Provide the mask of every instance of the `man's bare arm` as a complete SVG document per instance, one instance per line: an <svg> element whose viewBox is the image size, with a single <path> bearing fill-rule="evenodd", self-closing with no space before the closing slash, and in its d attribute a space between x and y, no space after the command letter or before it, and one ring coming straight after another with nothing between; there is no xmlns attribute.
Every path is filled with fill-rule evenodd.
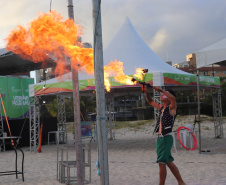
<svg viewBox="0 0 226 185"><path fill-rule="evenodd" d="M176 111L177 107L176 100L175 96L170 93L171 92L165 91L164 92L164 93L169 99L171 103L170 104L169 111L170 109L170 113L173 117L174 116L176 115Z"/></svg>
<svg viewBox="0 0 226 185"><path fill-rule="evenodd" d="M174 116L176 115L176 111L177 107L176 100L175 96L173 95L169 92L164 90L157 86L156 86L152 88L159 92L165 95L170 101L170 105L169 110L171 115Z"/></svg>
<svg viewBox="0 0 226 185"><path fill-rule="evenodd" d="M145 86L144 89L143 89L145 93L147 101L150 105L158 109L161 109L162 105L155 102L154 102L146 88Z"/></svg>

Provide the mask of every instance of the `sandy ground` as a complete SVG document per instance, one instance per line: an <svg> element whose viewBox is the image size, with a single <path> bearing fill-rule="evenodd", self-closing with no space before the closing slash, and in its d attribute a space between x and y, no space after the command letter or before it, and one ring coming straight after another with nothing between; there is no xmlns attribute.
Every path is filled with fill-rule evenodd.
<svg viewBox="0 0 226 185"><path fill-rule="evenodd" d="M158 164L155 163L156 159L155 145L156 141L156 137L152 135L153 130L153 126L147 125L136 131L126 128L118 130L115 130L116 138L117 139L108 141L109 180L111 185L158 185ZM184 180L189 185L226 185L226 138L222 139L215 139L214 136L213 121L207 117L203 117L203 120L201 124L202 132L202 150L209 150L211 151L200 154L198 149L194 151L187 151L181 147L177 139L176 144L178 154L174 153L176 149L172 148L172 154L175 160L175 163L179 169ZM61 184L57 179L57 146L53 143L50 145L42 145L42 153L34 153L29 151L29 148L24 147L23 149L25 156L24 170L25 181L23 181L20 174L17 180L14 175L6 176L0 176L0 184L7 185L14 184L33 185L54 185ZM93 143L91 145L91 181L90 185L96 185L100 184L100 178L97 174L97 170L95 164L98 159L97 144ZM0 153L0 171L14 170L15 154L13 151L8 151ZM174 128L175 129L186 123L193 123L194 118L187 116L177 118ZM174 185L178 184L168 168L168 171L166 185ZM73 137L71 134L68 135L69 143L73 143ZM224 133L226 133L226 121L224 118Z"/></svg>

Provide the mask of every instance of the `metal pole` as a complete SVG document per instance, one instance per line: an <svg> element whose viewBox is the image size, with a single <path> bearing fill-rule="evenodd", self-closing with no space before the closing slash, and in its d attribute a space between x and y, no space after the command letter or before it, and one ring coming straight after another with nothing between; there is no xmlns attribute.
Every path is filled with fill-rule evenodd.
<svg viewBox="0 0 226 185"><path fill-rule="evenodd" d="M106 121L105 108L105 92L104 83L103 62L103 55L102 38L101 17L101 0L93 0L93 19L94 41L94 70L95 74L96 96L97 114L97 118L98 142L99 163L100 165L100 184L103 185L109 185L109 180L108 159L107 137Z"/></svg>
<svg viewBox="0 0 226 185"><path fill-rule="evenodd" d="M198 123L199 137L199 154L201 154L201 134L200 119L200 86L199 75L199 71L197 68L197 92L198 106Z"/></svg>
<svg viewBox="0 0 226 185"><path fill-rule="evenodd" d="M77 179L78 185L82 185L84 184L83 173L83 165L82 161L83 161L82 149L81 130L80 111L79 89L78 76L78 72L76 68L73 67L75 66L71 66L72 74L73 92L74 115L75 133L75 138L76 152L77 170ZM74 20L73 4L72 0L68 0L68 10L69 18Z"/></svg>

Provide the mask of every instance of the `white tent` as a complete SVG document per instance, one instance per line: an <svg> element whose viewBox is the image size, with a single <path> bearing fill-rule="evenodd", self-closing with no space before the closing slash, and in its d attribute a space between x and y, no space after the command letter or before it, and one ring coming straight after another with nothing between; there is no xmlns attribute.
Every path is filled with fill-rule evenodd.
<svg viewBox="0 0 226 185"><path fill-rule="evenodd" d="M107 65L111 61L117 60L123 62L124 69L124 73L127 75L135 74L135 68L141 68L148 69L148 72L174 73L183 74L189 74L185 72L171 66L158 57L143 40L138 34L129 19L127 18L117 33L106 47L103 52L104 58L104 65Z"/></svg>
<svg viewBox="0 0 226 185"><path fill-rule="evenodd" d="M226 38L213 44L203 49L196 52L196 60L197 68L205 67L206 66L212 64L217 64L226 65Z"/></svg>
<svg viewBox="0 0 226 185"><path fill-rule="evenodd" d="M199 149L199 153L201 153L201 137L200 116L200 83L199 68L214 64L226 65L226 38L213 44L203 49L196 52L196 60L197 72L197 76L198 106L198 120L197 120L199 124L199 145L200 145ZM222 116L221 95L220 90L215 88L215 92L213 91L215 95L213 97L214 120L215 136L217 138L223 138L224 136L223 131Z"/></svg>

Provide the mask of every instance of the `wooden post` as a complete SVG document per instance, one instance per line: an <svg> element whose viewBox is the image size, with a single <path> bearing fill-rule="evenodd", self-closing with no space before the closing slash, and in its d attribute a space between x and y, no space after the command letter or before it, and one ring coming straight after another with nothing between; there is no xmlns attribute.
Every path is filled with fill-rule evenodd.
<svg viewBox="0 0 226 185"><path fill-rule="evenodd" d="M106 122L105 107L105 94L103 64L103 55L102 38L101 17L101 5L100 0L93 0L93 19L94 41L94 71L95 75L96 95L97 116L96 121L97 119L98 141L98 151L99 155L100 173L100 184L103 185L109 185L109 180L108 161L108 157L107 136Z"/></svg>
<svg viewBox="0 0 226 185"><path fill-rule="evenodd" d="M76 155L77 167L77 181L78 185L82 185L84 184L83 167L83 160L82 149L81 130L80 109L79 89L78 76L78 70L73 66L71 66L72 75L73 93L74 114L75 136ZM69 18L74 20L73 4L72 0L68 0L68 10Z"/></svg>

